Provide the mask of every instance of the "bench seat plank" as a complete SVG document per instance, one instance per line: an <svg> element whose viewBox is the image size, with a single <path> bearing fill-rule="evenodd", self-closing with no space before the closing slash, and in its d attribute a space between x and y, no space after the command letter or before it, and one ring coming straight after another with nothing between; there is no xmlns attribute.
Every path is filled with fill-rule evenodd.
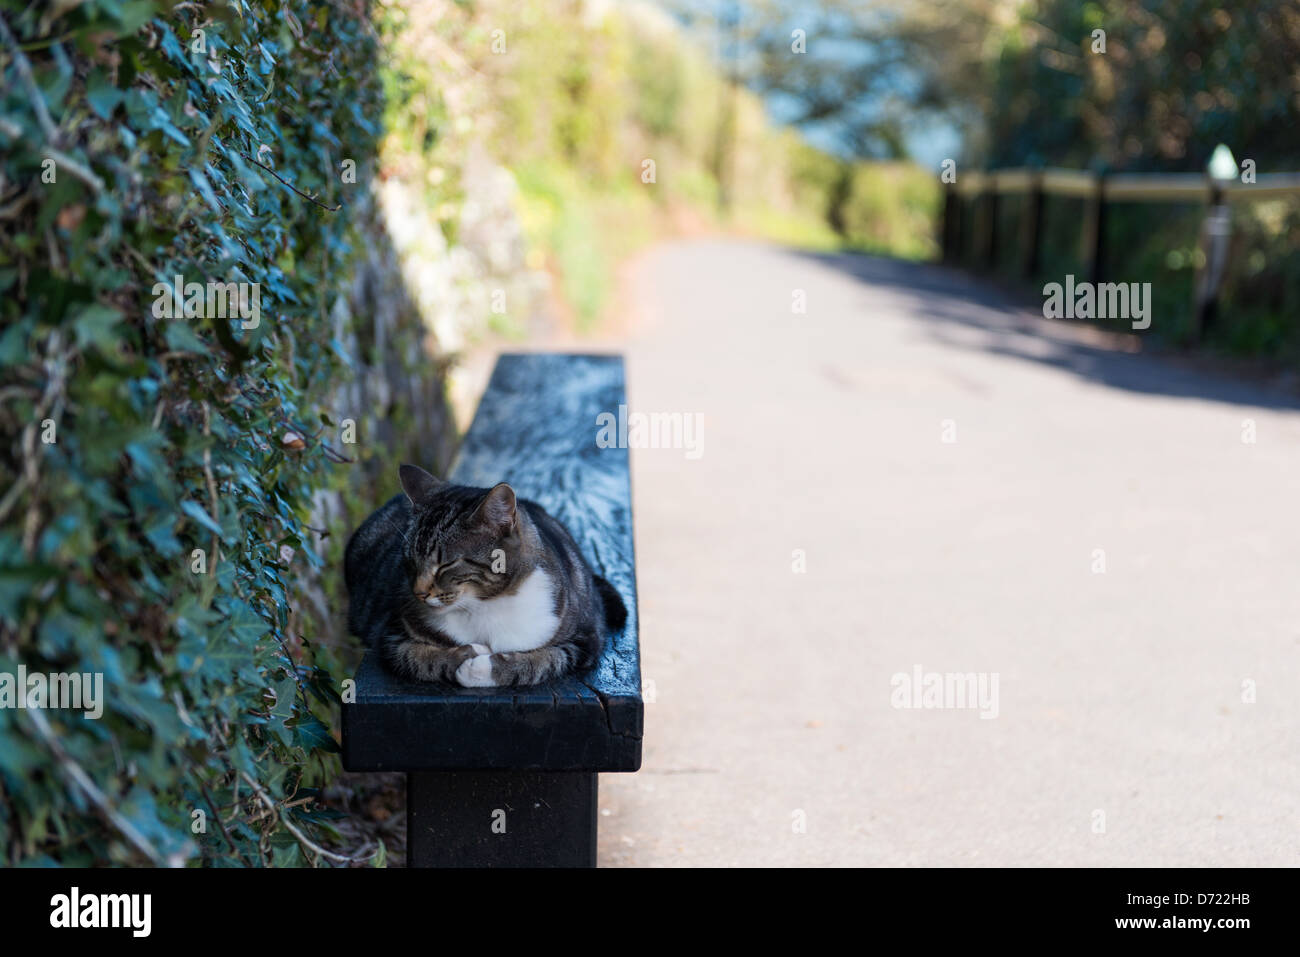
<svg viewBox="0 0 1300 957"><path fill-rule="evenodd" d="M626 401L622 358L615 356L536 354L501 355L449 478L457 483L485 487L507 480L521 497L535 500L568 527L594 569L614 585L629 610L626 626L619 634L607 637L599 664L589 672L531 688L470 689L405 681L389 673L371 650L357 671L355 702L343 706L343 764L352 771L517 770L562 771L635 771L640 767L643 724L628 450L596 446L597 415L617 412Z"/></svg>

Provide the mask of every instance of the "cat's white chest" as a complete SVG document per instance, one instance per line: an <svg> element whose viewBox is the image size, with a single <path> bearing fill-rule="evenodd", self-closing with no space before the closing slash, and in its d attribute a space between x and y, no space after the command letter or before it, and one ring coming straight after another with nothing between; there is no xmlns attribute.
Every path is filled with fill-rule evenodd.
<svg viewBox="0 0 1300 957"><path fill-rule="evenodd" d="M534 570L514 594L498 596L487 600L470 597L464 598L438 615L437 626L458 644L479 644L488 646L494 653L532 650L549 643L559 624L554 609L554 592L551 580L544 571Z"/></svg>

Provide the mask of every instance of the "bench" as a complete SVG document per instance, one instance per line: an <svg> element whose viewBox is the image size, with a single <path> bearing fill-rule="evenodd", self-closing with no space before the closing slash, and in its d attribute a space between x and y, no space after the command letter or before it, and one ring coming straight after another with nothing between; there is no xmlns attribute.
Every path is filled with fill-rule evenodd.
<svg viewBox="0 0 1300 957"><path fill-rule="evenodd" d="M606 638L602 658L591 671L535 687L470 689L405 681L389 673L373 650L367 652L355 676L355 697L342 711L342 761L348 771L402 771L407 773L407 866L595 866L598 772L636 772L641 763L643 724L628 450L597 447L597 416L626 404L622 359L618 356L514 354L501 356L448 478L456 483L485 487L507 480L521 497L537 501L569 528L594 570L612 583L629 609L623 632Z"/></svg>

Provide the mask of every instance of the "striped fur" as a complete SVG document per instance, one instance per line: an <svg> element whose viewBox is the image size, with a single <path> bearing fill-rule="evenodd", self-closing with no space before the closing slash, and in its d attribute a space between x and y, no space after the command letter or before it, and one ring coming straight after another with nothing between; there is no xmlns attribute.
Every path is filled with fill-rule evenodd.
<svg viewBox="0 0 1300 957"><path fill-rule="evenodd" d="M345 553L345 574L349 595L349 628L368 645L378 646L388 667L401 676L422 681L453 682L472 687L533 685L592 666L599 656L604 632L622 629L627 612L615 589L591 571L569 532L535 502L517 499L508 484L485 490L441 482L423 470L404 464L401 471L403 491L371 515L352 536Z"/></svg>

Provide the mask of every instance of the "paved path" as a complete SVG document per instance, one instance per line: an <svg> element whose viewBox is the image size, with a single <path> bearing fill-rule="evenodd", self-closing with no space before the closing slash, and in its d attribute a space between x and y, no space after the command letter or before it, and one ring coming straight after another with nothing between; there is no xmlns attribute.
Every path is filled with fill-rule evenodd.
<svg viewBox="0 0 1300 957"><path fill-rule="evenodd" d="M643 314L627 345L632 411L702 413L703 457L662 449L633 452L644 671L656 694L647 708L645 763L640 774L602 776L602 865L1201 865L1300 864L1300 410L1267 393L1077 341L1077 326L1045 331L976 284L936 269L854 257L818 257L754 244L708 241L659 247L635 270L632 294ZM922 671L998 674L997 718L981 719L977 711L892 708L891 676ZM807 314L791 313L795 289L807 293ZM806 555L806 573L792 571L796 549ZM1243 701L1243 682L1254 682L1255 703ZM1252 419L1258 441L1241 440ZM957 441L941 441L947 419Z"/></svg>

